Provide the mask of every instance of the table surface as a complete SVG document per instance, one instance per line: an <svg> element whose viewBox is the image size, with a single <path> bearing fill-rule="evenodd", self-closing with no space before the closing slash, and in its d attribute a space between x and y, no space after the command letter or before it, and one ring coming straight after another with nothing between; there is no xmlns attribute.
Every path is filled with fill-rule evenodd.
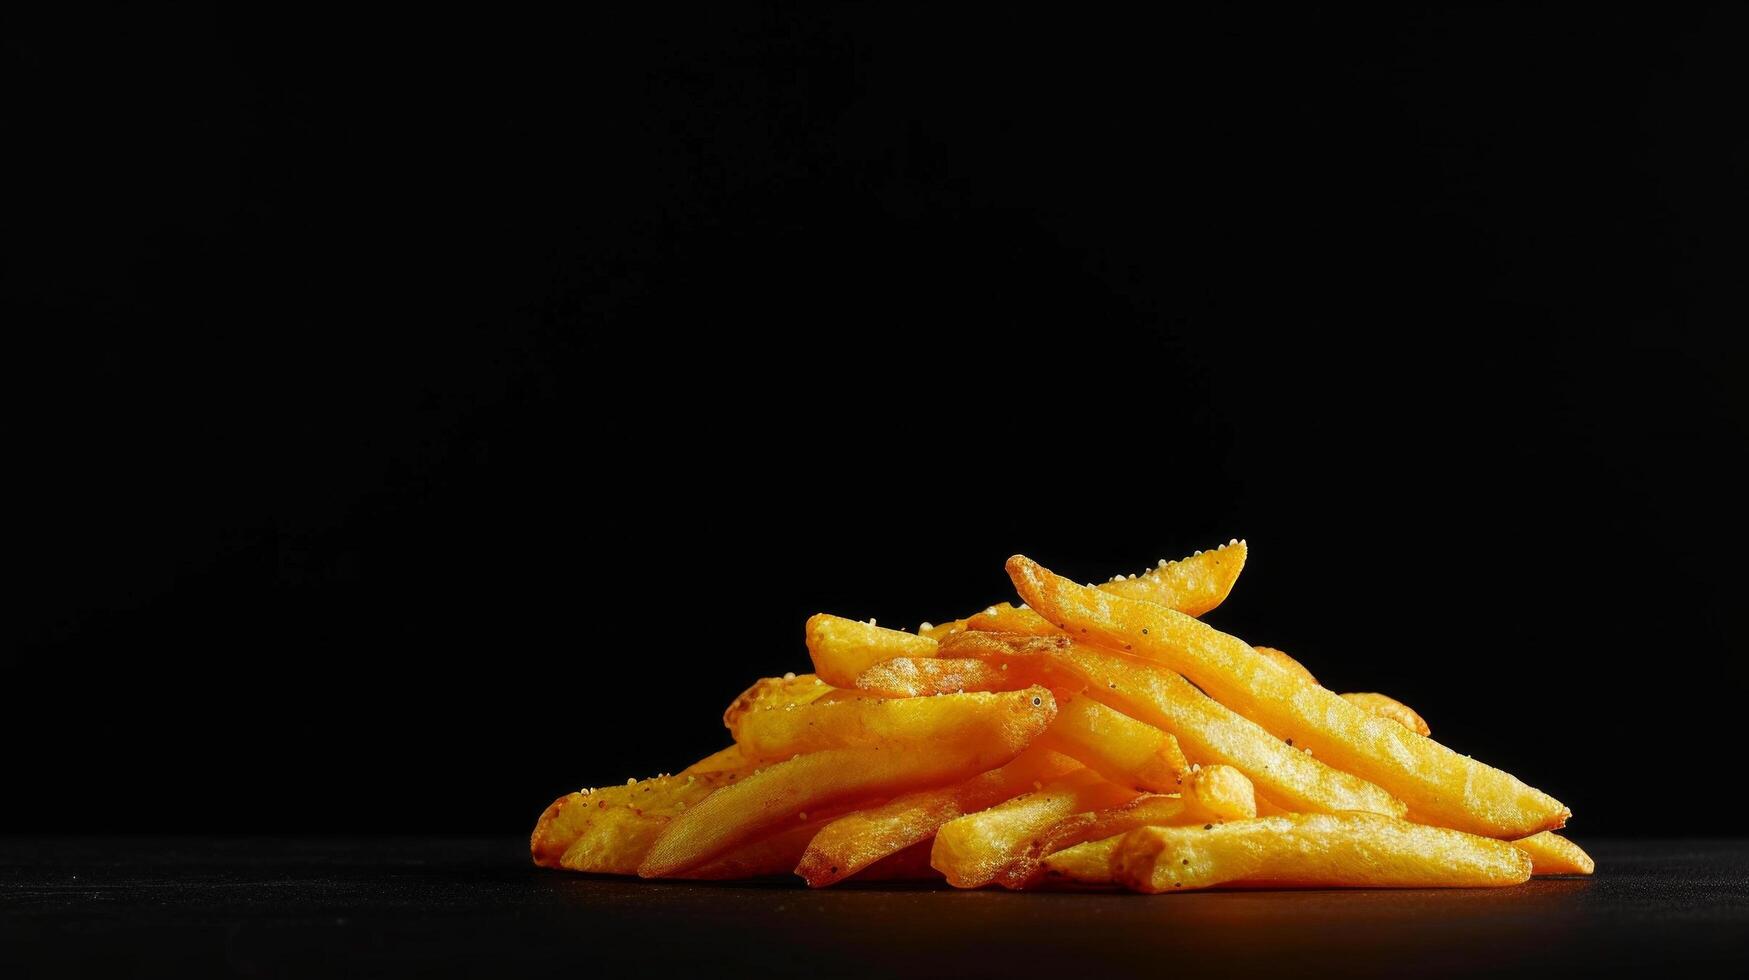
<svg viewBox="0 0 1749 980"><path fill-rule="evenodd" d="M1190 974L1400 974L1695 971L1740 974L1749 966L1749 841L1587 841L1601 868L1594 879L1549 879L1506 890L1235 891L1173 894L963 892L924 886L865 886L813 891L786 883L718 884L646 882L551 872L529 867L524 842L498 839L10 839L0 839L0 975L477 976L730 973L930 976L1018 975L1044 967L1091 975L1134 972Z"/></svg>

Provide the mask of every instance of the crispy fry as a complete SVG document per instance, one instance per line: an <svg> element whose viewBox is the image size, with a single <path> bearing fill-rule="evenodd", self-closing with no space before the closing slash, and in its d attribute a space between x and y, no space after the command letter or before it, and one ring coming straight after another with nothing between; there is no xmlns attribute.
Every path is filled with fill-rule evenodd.
<svg viewBox="0 0 1749 980"><path fill-rule="evenodd" d="M926 749L938 742L960 740L994 726L1007 715L1015 698L1013 692L975 692L911 698L887 698L863 694L851 699L792 707L757 709L746 714L739 722L738 739L749 756L764 759L788 758L794 754L841 748L893 745L909 745Z"/></svg>
<svg viewBox="0 0 1749 980"><path fill-rule="evenodd" d="M1213 697L1283 738L1291 737L1331 765L1370 780L1401 798L1418 820L1484 835L1514 839L1562 826L1570 813L1560 802L1501 771L1464 756L1393 723L1370 715L1325 689L1307 684L1270 658L1260 655L1241 641L1174 610L1085 588L1062 578L1021 555L1009 560L1010 576L1028 604L1075 634L1114 648L1133 647L1134 653L1179 671Z"/></svg>
<svg viewBox="0 0 1749 980"><path fill-rule="evenodd" d="M1576 844L1566 838L1551 832L1546 831L1512 842L1514 846L1532 857L1532 875L1591 875L1595 869L1595 861Z"/></svg>
<svg viewBox="0 0 1749 980"><path fill-rule="evenodd" d="M741 776L740 771L722 771L691 775L667 776L568 794L555 800L541 816L531 838L531 852L535 865L601 873L632 874L653 841L675 815Z"/></svg>
<svg viewBox="0 0 1749 980"><path fill-rule="evenodd" d="M1049 635L1059 632L1056 626L1026 606L1017 607L1005 602L987 608L968 619L968 630L1022 633L1032 635Z"/></svg>
<svg viewBox="0 0 1749 980"><path fill-rule="evenodd" d="M1274 661L1292 673L1298 676L1306 683L1313 685L1319 684L1314 675L1297 660L1279 649L1262 646L1254 647L1256 652Z"/></svg>
<svg viewBox="0 0 1749 980"><path fill-rule="evenodd" d="M939 641L949 635L962 631L967 628L968 619L958 619L939 624L924 623L920 624L917 635Z"/></svg>
<svg viewBox="0 0 1749 980"><path fill-rule="evenodd" d="M1039 781L1052 779L1081 767L1081 763L1034 745L1004 766L949 787L904 794L876 807L847 814L823 828L814 838L794 869L813 887L823 887L853 875L905 849L918 845L926 848L939 827L949 821L982 810L1032 788Z"/></svg>
<svg viewBox="0 0 1749 980"><path fill-rule="evenodd" d="M733 849L710 863L676 876L688 880L730 880L787 877L794 873L795 864L819 829L831 821L832 817L819 817Z"/></svg>
<svg viewBox="0 0 1749 980"><path fill-rule="evenodd" d="M826 683L840 687L854 686L857 675L877 663L899 657L924 658L937 656L938 643L933 639L822 613L809 618L805 626L806 643L817 673Z"/></svg>
<svg viewBox="0 0 1749 980"><path fill-rule="evenodd" d="M701 866L744 843L758 839L807 812L949 784L1009 762L1043 730L1055 715L1055 700L1046 688L994 695L997 710L972 712L980 724L951 726L951 737L937 737L926 752L907 750L912 741L859 748L832 749L801 756L760 770L709 796L674 819L649 850L637 872L644 877L670 877Z"/></svg>
<svg viewBox="0 0 1749 980"><path fill-rule="evenodd" d="M701 759L680 772L681 776L707 773L746 770L759 760L749 759L739 744L732 744L727 747Z"/></svg>
<svg viewBox="0 0 1749 980"><path fill-rule="evenodd" d="M996 691L1015 690L1037 684L1051 686L1048 671L1008 669L996 664L974 659L958 658L896 658L872 666L857 677L856 686L860 690L889 697L912 697L968 691Z"/></svg>
<svg viewBox="0 0 1749 980"><path fill-rule="evenodd" d="M1002 886L1017 890L1032 886L1045 875L1044 857L1090 840L1109 844L1113 852L1122 834L1141 826L1164 826L1215 823L1256 817L1256 806L1251 782L1233 767L1216 765L1201 768L1187 775L1181 796L1145 795L1111 809L1073 814L1059 821L1033 839L1019 858L1006 865L996 879Z"/></svg>
<svg viewBox="0 0 1749 980"><path fill-rule="evenodd" d="M1041 744L1078 760L1111 781L1140 791L1177 792L1189 765L1175 737L1086 696L1059 697L1057 718L1041 737Z"/></svg>
<svg viewBox="0 0 1749 980"><path fill-rule="evenodd" d="M1421 825L1372 814L1305 814L1260 818L1204 827L1142 827L1122 836L1102 878L1095 854L1103 850L1096 841L1045 858L1046 869L1083 881L1112 881L1135 890L1153 893L1235 884L1307 887L1493 887L1523 883L1531 873L1531 858L1511 844L1444 828Z"/></svg>
<svg viewBox="0 0 1749 980"><path fill-rule="evenodd" d="M733 736L737 731L741 718L755 709L803 705L813 703L835 690L813 674L792 675L762 678L743 692L729 705L724 714L724 724Z"/></svg>
<svg viewBox="0 0 1749 980"><path fill-rule="evenodd" d="M1117 577L1096 587L1108 593L1171 608L1190 616L1199 616L1219 606L1230 592L1244 565L1247 555L1247 543L1236 539L1227 544L1177 561L1166 562L1137 576Z"/></svg>
<svg viewBox="0 0 1749 980"><path fill-rule="evenodd" d="M944 649L949 656L971 656L1013 663L1032 657L1044 657L1087 682L1086 694L1124 713L1175 735L1189 760L1203 765L1222 764L1236 767L1255 783L1259 793L1288 809L1304 812L1368 811L1401 817L1404 805L1378 787L1354 775L1338 771L1273 736L1255 724L1203 694L1177 674L1161 666L1078 643L1064 636L1034 637L968 631L950 638Z"/></svg>
<svg viewBox="0 0 1749 980"><path fill-rule="evenodd" d="M1343 693L1338 696L1372 715L1395 722L1421 736L1431 736L1430 728L1422 716L1403 703L1380 693Z"/></svg>
<svg viewBox="0 0 1749 980"><path fill-rule="evenodd" d="M939 881L943 876L930 865L932 841L926 839L880 859L847 879L853 882Z"/></svg>
<svg viewBox="0 0 1749 980"><path fill-rule="evenodd" d="M937 830L930 863L956 888L978 888L993 882L1006 865L1022 856L1034 835L1072 813L1115 806L1136 796L1134 791L1106 780L1090 769L1080 769L1045 783L1038 789L985 810L946 823Z"/></svg>

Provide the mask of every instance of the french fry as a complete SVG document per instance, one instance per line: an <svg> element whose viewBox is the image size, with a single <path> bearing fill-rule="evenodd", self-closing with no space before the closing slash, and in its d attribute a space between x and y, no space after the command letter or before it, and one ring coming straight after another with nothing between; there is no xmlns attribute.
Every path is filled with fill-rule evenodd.
<svg viewBox="0 0 1749 980"><path fill-rule="evenodd" d="M1113 782L1144 792L1176 792L1190 766L1175 737L1086 696L1059 697L1057 717L1041 737L1041 744L1076 759Z"/></svg>
<svg viewBox="0 0 1749 980"><path fill-rule="evenodd" d="M962 631L967 628L968 619L958 619L939 624L924 623L920 624L917 635L939 641L949 635Z"/></svg>
<svg viewBox="0 0 1749 980"><path fill-rule="evenodd" d="M680 776L708 773L745 770L751 768L758 760L748 758L741 746L736 743L701 759L680 772Z"/></svg>
<svg viewBox="0 0 1749 980"><path fill-rule="evenodd" d="M1576 844L1566 838L1551 832L1546 831L1512 842L1514 846L1532 857L1532 875L1591 875L1595 869L1595 861Z"/></svg>
<svg viewBox="0 0 1749 980"><path fill-rule="evenodd" d="M1193 827L1142 827L1124 834L1101 877L1098 861L1089 856L1103 850L1096 841L1045 857L1046 868L1081 881L1111 881L1137 891L1154 893L1229 885L1263 885L1297 887L1496 887L1522 883L1531 875L1531 857L1508 843L1444 828L1416 824L1372 814L1299 814Z"/></svg>
<svg viewBox="0 0 1749 980"><path fill-rule="evenodd" d="M1086 682L1086 695L1175 736L1189 761L1203 765L1222 764L1236 767L1254 783L1259 794L1288 809L1300 812L1335 812L1355 810L1403 816L1404 805L1382 789L1358 777L1330 767L1264 731L1261 727L1203 694L1175 672L1155 664L1077 643L1065 636L1035 637L968 631L950 638L943 650L950 656L968 656L1013 663L1039 656Z"/></svg>
<svg viewBox="0 0 1749 980"><path fill-rule="evenodd" d="M755 772L708 796L673 819L652 846L637 870L642 877L669 877L700 867L741 845L763 837L807 813L953 783L1007 763L1022 751L1050 722L1056 711L1054 698L1046 688L1033 688L995 696L997 709L974 712L982 724L952 726L949 737L936 737L928 751L914 751L914 742L828 750L800 756Z"/></svg>
<svg viewBox="0 0 1749 980"><path fill-rule="evenodd" d="M1005 669L998 665L975 659L943 658L897 658L874 665L857 676L856 687L860 690L889 697L914 697L968 691L998 691L1015 690L1037 684L1052 686L1048 671Z"/></svg>
<svg viewBox="0 0 1749 980"><path fill-rule="evenodd" d="M1319 683L1313 674L1297 660L1279 649L1262 646L1254 647L1256 652L1274 661L1292 673L1300 677L1305 683L1317 686Z"/></svg>
<svg viewBox="0 0 1749 980"><path fill-rule="evenodd" d="M1034 838L1019 857L1001 869L996 880L1005 887L1018 890L1034 885L1045 875L1044 858L1057 851L1095 840L1114 853L1123 833L1142 826L1165 826L1215 823L1256 817L1256 807L1252 784L1242 773L1231 767L1218 765L1199 768L1187 776L1180 796L1146 795L1106 810L1073 814L1059 821Z"/></svg>
<svg viewBox="0 0 1749 980"><path fill-rule="evenodd" d="M1027 603L1075 635L1114 648L1133 647L1134 653L1178 671L1217 700L1282 738L1292 738L1331 765L1374 782L1404 800L1416 820L1487 836L1515 839L1562 826L1571 812L1558 801L1506 773L1459 754L1404 727L1369 714L1321 687L1313 686L1239 640L1174 610L1086 588L1059 576L1021 555L1007 563L1011 578Z"/></svg>
<svg viewBox="0 0 1749 980"><path fill-rule="evenodd" d="M1090 769L1080 769L1045 783L1039 788L985 810L950 821L939 828L932 850L931 863L956 888L978 888L993 882L1006 865L1022 856L1033 836L1072 813L1115 806L1135 797L1134 791L1104 779Z"/></svg>
<svg viewBox="0 0 1749 980"><path fill-rule="evenodd" d="M1395 722L1423 737L1431 736L1430 727L1420 715L1408 706L1382 693L1343 693L1338 696L1372 715Z"/></svg>
<svg viewBox="0 0 1749 980"><path fill-rule="evenodd" d="M747 755L756 758L773 759L829 749L908 744L925 750L937 742L960 740L1002 722L1016 698L1014 692L974 692L910 698L890 698L859 694L851 699L776 709L756 709L741 717L736 734Z"/></svg>
<svg viewBox="0 0 1749 980"><path fill-rule="evenodd" d="M813 703L835 690L814 674L790 675L760 679L743 692L729 705L724 714L724 724L734 736L742 717L757 709L792 707Z"/></svg>
<svg viewBox="0 0 1749 980"><path fill-rule="evenodd" d="M818 675L825 683L840 687L852 687L858 675L877 663L899 657L924 658L937 656L938 644L933 639L822 613L809 618L805 628L806 644Z"/></svg>
<svg viewBox="0 0 1749 980"><path fill-rule="evenodd" d="M952 786L906 794L878 806L850 813L825 826L813 839L794 869L812 887L823 887L852 876L910 847L923 846L926 852L923 863L928 866L927 847L938 828L949 821L982 810L1033 788L1035 784L1083 767L1079 762L1033 745L1006 765Z"/></svg>
<svg viewBox="0 0 1749 980"><path fill-rule="evenodd" d="M1032 635L1050 635L1059 632L1056 626L1026 606L1017 607L1005 602L987 608L969 618L967 628L976 631L1021 633Z"/></svg>
<svg viewBox="0 0 1749 980"><path fill-rule="evenodd" d="M698 803L715 790L743 776L740 771L719 771L707 773L660 777L567 794L554 801L540 817L531 838L531 855L536 866L615 874L633 874L651 844L671 820L688 806Z"/></svg>
<svg viewBox="0 0 1749 980"><path fill-rule="evenodd" d="M833 818L821 817L777 832L763 839L742 845L707 864L676 876L687 880L734 880L791 876L796 863L815 834Z"/></svg>
<svg viewBox="0 0 1749 980"><path fill-rule="evenodd" d="M880 859L857 873L848 880L854 882L894 882L939 881L943 878L930 864L931 841L926 839Z"/></svg>
<svg viewBox="0 0 1749 980"><path fill-rule="evenodd" d="M1247 555L1247 544L1235 538L1225 545L1172 562L1163 561L1158 566L1137 576L1117 577L1096 587L1107 593L1171 608L1190 616L1199 616L1219 606L1230 592L1244 566Z"/></svg>

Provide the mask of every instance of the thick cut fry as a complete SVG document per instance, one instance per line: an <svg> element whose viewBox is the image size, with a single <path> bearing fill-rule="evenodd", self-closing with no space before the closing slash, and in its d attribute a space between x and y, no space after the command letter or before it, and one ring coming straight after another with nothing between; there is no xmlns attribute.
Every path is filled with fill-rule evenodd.
<svg viewBox="0 0 1749 980"><path fill-rule="evenodd" d="M1559 835L1546 831L1527 838L1512 842L1515 847L1529 855L1532 860L1532 874L1537 875L1591 875L1595 869L1595 861L1575 843Z"/></svg>
<svg viewBox="0 0 1749 980"><path fill-rule="evenodd" d="M1247 555L1247 543L1236 539L1227 544L1177 561L1166 562L1137 576L1117 577L1096 587L1108 593L1172 608L1190 616L1199 616L1217 607L1229 594L1244 565Z"/></svg>
<svg viewBox="0 0 1749 980"><path fill-rule="evenodd" d="M949 787L905 794L876 807L847 814L823 828L813 839L794 870L813 887L822 887L856 874L905 849L920 845L927 849L929 840L945 822L982 810L1033 788L1036 784L1082 767L1077 761L1034 745L1006 765Z"/></svg>
<svg viewBox="0 0 1749 980"><path fill-rule="evenodd" d="M1054 779L1038 789L988 809L946 823L937 832L930 862L954 887L975 888L992 883L1007 865L1021 857L1035 835L1072 813L1115 806L1136 796L1134 791L1110 782L1087 768Z"/></svg>
<svg viewBox="0 0 1749 980"><path fill-rule="evenodd" d="M1014 663L1029 657L1046 657L1059 668L1079 676L1086 684L1086 695L1176 736L1189 761L1203 765L1222 764L1236 767L1255 784L1260 795L1296 812L1335 812L1355 810L1403 816L1403 804L1378 787L1358 777L1334 769L1264 731L1261 727L1201 693L1176 673L1161 666L1078 643L1064 636L1036 637L968 631L950 638L943 651L952 656L970 656Z"/></svg>
<svg viewBox="0 0 1749 980"><path fill-rule="evenodd" d="M1313 685L1319 684L1314 675L1297 660L1279 649L1263 646L1259 646L1254 648L1257 653L1269 658L1299 677L1306 683Z"/></svg>
<svg viewBox="0 0 1749 980"><path fill-rule="evenodd" d="M1374 782L1402 799L1417 820L1488 836L1514 839L1562 826L1570 813L1560 802L1501 771L1464 756L1392 722L1370 715L1322 687L1311 685L1241 641L1174 610L1085 588L1054 574L1023 556L1008 561L1010 575L1025 601L1076 636L1114 648L1133 647L1133 652L1182 673L1210 696L1283 738L1292 738L1331 765Z"/></svg>
<svg viewBox="0 0 1749 980"><path fill-rule="evenodd" d="M1003 868L996 880L1006 888L1021 889L1032 886L1045 875L1044 858L1053 853L1092 840L1115 847L1122 834L1142 826L1168 826L1213 823L1254 818L1257 811L1251 782L1233 767L1215 765L1201 768L1187 775L1181 796L1145 795L1112 809L1074 814L1057 822L1032 840L1020 857Z"/></svg>
<svg viewBox="0 0 1749 980"><path fill-rule="evenodd" d="M1111 781L1140 791L1177 792L1189 765L1175 736L1130 717L1091 698L1082 696L1059 698L1057 718L1041 737L1041 744L1076 759Z"/></svg>
<svg viewBox="0 0 1749 980"><path fill-rule="evenodd" d="M1232 884L1309 887L1494 887L1523 883L1531 873L1531 858L1508 843L1443 828L1421 825L1371 814L1307 814L1262 818L1208 826L1138 828L1123 836L1102 878L1097 863L1079 850L1099 851L1096 841L1045 858L1046 868L1083 881L1111 881L1138 891L1155 893Z"/></svg>
<svg viewBox="0 0 1749 980"><path fill-rule="evenodd" d="M802 756L762 769L709 796L670 822L637 869L643 877L670 877L704 865L744 843L758 839L812 811L949 784L1009 762L1050 723L1056 712L1055 699L1045 687L1032 689L994 696L996 709L971 712L981 724L952 726L951 737L937 738L926 751L916 751L914 741L862 748L833 749Z"/></svg>
<svg viewBox="0 0 1749 980"><path fill-rule="evenodd" d="M739 770L662 777L568 794L558 799L543 812L531 837L531 852L535 865L601 873L634 874L647 849L671 819L721 786L727 785L743 775Z"/></svg>
<svg viewBox="0 0 1749 980"><path fill-rule="evenodd" d="M864 695L851 699L775 709L755 709L741 718L737 735L748 756L765 759L787 758L795 754L832 749L888 745L926 747L945 741L950 742L986 730L1008 714L1015 697L1013 692L972 692L929 697L893 698Z"/></svg>
<svg viewBox="0 0 1749 980"><path fill-rule="evenodd" d="M938 643L932 639L822 613L809 618L805 626L806 644L818 675L827 683L839 687L851 687L860 673L879 662L899 657L924 658L937 656Z"/></svg>
<svg viewBox="0 0 1749 980"><path fill-rule="evenodd" d="M1382 694L1370 693L1345 693L1338 695L1343 699L1372 715L1395 722L1421 736L1431 736L1430 728L1422 716L1401 702Z"/></svg>
<svg viewBox="0 0 1749 980"><path fill-rule="evenodd" d="M856 680L856 688L870 693L890 697L914 697L968 691L1008 691L1040 684L1050 686L1040 671L1005 669L999 665L975 659L955 658L897 658L874 665L861 673Z"/></svg>
<svg viewBox="0 0 1749 980"><path fill-rule="evenodd" d="M778 708L810 704L835 691L814 674L790 675L782 677L761 678L737 697L724 712L724 724L739 741L737 733L741 718L755 709Z"/></svg>

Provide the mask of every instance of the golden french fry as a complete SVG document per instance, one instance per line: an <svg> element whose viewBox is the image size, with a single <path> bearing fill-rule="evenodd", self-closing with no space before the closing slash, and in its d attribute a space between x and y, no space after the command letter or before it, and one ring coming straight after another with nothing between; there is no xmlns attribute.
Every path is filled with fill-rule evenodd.
<svg viewBox="0 0 1749 980"><path fill-rule="evenodd" d="M1244 565L1247 555L1247 544L1235 538L1227 544L1177 561L1165 562L1137 576L1116 577L1095 587L1108 593L1171 608L1190 616L1199 616L1217 607L1229 594Z"/></svg>
<svg viewBox="0 0 1749 980"><path fill-rule="evenodd" d="M956 888L978 888L993 882L1006 865L1022 856L1033 836L1072 813L1114 806L1135 797L1134 791L1104 779L1090 769L1081 769L1045 783L1038 789L984 810L951 821L938 828L930 862Z"/></svg>
<svg viewBox="0 0 1749 980"><path fill-rule="evenodd" d="M743 770L751 768L758 760L749 758L738 743L730 746L703 758L689 766L678 774L682 776L695 774Z"/></svg>
<svg viewBox="0 0 1749 980"><path fill-rule="evenodd" d="M1133 647L1133 652L1179 672L1217 700L1277 735L1309 748L1324 762L1372 781L1405 801L1415 819L1482 835L1514 839L1562 826L1571 812L1558 801L1506 773L1459 754L1404 727L1369 714L1323 688L1310 685L1268 657L1258 654L1241 640L1218 631L1189 616L1152 603L1136 601L1080 586L1019 555L1007 563L1011 578L1027 603L1077 636L1114 648Z"/></svg>
<svg viewBox="0 0 1749 980"><path fill-rule="evenodd" d="M1140 791L1176 792L1190 766L1174 736L1086 696L1059 697L1057 718L1040 738L1041 744L1079 761L1111 781Z"/></svg>
<svg viewBox="0 0 1749 980"><path fill-rule="evenodd" d="M770 760L829 749L889 745L912 745L925 751L936 742L956 740L988 729L1009 712L1014 692L971 692L927 697L889 698L862 694L850 699L777 709L756 709L741 717L736 735L748 756Z"/></svg>
<svg viewBox="0 0 1749 980"><path fill-rule="evenodd" d="M1372 715L1395 722L1421 736L1430 736L1430 727L1420 715L1408 706L1382 693L1343 693L1338 696Z"/></svg>
<svg viewBox="0 0 1749 980"><path fill-rule="evenodd" d="M1595 861L1576 844L1566 838L1551 832L1546 831L1512 842L1515 847L1529 855L1532 860L1532 875L1591 875L1595 869Z"/></svg>
<svg viewBox="0 0 1749 980"><path fill-rule="evenodd" d="M854 882L895 882L942 881L942 875L929 865L932 841L924 840L878 860L847 880Z"/></svg>
<svg viewBox="0 0 1749 980"><path fill-rule="evenodd" d="M1017 607L1005 602L987 608L967 619L967 629L980 631L1022 633L1033 635L1050 635L1059 632L1056 626L1026 606Z"/></svg>
<svg viewBox="0 0 1749 980"><path fill-rule="evenodd" d="M1264 731L1261 727L1203 694L1175 672L1156 664L1081 644L1063 636L1038 637L969 631L949 638L943 649L950 656L967 656L1012 664L1032 657L1047 657L1058 669L1074 674L1086 683L1086 695L1175 736L1189 761L1203 765L1222 764L1236 767L1256 785L1258 793L1287 808L1302 812L1334 812L1356 810L1403 816L1405 806L1387 792L1357 776L1338 771Z"/></svg>
<svg viewBox="0 0 1749 980"><path fill-rule="evenodd" d="M939 641L949 635L962 631L967 628L968 619L958 619L939 624L924 623L920 624L917 635Z"/></svg>
<svg viewBox="0 0 1749 980"><path fill-rule="evenodd" d="M1242 773L1231 767L1218 765L1199 768L1187 775L1181 796L1144 795L1119 806L1103 810L1073 814L1055 823L1032 840L1020 857L1006 865L997 877L998 883L1013 889L1023 889L1039 881L1045 875L1044 858L1058 851L1094 840L1114 851L1123 834L1141 826L1160 825L1164 826L1215 823L1256 817L1256 807L1252 784Z"/></svg>
<svg viewBox="0 0 1749 980"><path fill-rule="evenodd" d="M924 658L937 656L938 644L934 639L822 613L809 618L805 628L806 644L818 675L826 683L840 687L852 687L858 675L877 663L899 657Z"/></svg>
<svg viewBox="0 0 1749 980"><path fill-rule="evenodd" d="M949 821L982 810L1033 788L1035 784L1081 768L1081 763L1034 745L1004 766L952 786L906 794L875 807L846 814L824 827L813 839L794 869L812 887L824 887L868 869L904 850L923 846L925 867L929 843L938 828Z"/></svg>
<svg viewBox="0 0 1749 980"><path fill-rule="evenodd" d="M741 718L756 709L792 707L813 703L836 690L813 674L796 675L792 673L782 677L769 677L758 680L734 700L725 711L723 721L733 736L737 732Z"/></svg>
<svg viewBox="0 0 1749 980"><path fill-rule="evenodd" d="M1522 883L1531 875L1531 858L1508 843L1444 828L1416 824L1372 814L1299 814L1193 827L1142 827L1125 834L1109 861L1106 876L1100 877L1097 861L1075 851L1101 851L1088 843L1045 858L1046 868L1083 881L1112 881L1138 891L1155 893L1232 884L1302 887L1495 887Z"/></svg>
<svg viewBox="0 0 1749 980"><path fill-rule="evenodd" d="M1037 684L1054 687L1047 671L1008 669L976 659L944 658L897 658L874 665L857 676L856 687L860 690L889 697L913 697L969 691L998 691L1015 690Z"/></svg>
<svg viewBox="0 0 1749 980"><path fill-rule="evenodd" d="M541 816L531 838L531 852L535 865L601 873L633 874L651 844L672 818L718 789L743 776L734 770L660 777L573 793L558 798Z"/></svg>
<svg viewBox="0 0 1749 980"><path fill-rule="evenodd" d="M824 816L783 830L764 838L738 847L709 863L676 876L688 880L733 880L759 878L787 877L793 874L795 865L813 836L832 819Z"/></svg>
<svg viewBox="0 0 1749 980"><path fill-rule="evenodd" d="M1256 652L1274 661L1292 673L1298 676L1305 682L1312 685L1320 685L1314 675L1297 660L1279 649L1262 646L1253 647Z"/></svg>
<svg viewBox="0 0 1749 980"><path fill-rule="evenodd" d="M795 820L805 821L803 814L961 781L1010 761L1048 725L1057 710L1049 689L1037 687L995 696L993 709L967 713L980 723L966 726L957 719L930 743L929 751L916 751L914 741L820 751L769 766L709 795L670 822L637 870L642 877L669 877L700 867L743 844L763 837Z"/></svg>

